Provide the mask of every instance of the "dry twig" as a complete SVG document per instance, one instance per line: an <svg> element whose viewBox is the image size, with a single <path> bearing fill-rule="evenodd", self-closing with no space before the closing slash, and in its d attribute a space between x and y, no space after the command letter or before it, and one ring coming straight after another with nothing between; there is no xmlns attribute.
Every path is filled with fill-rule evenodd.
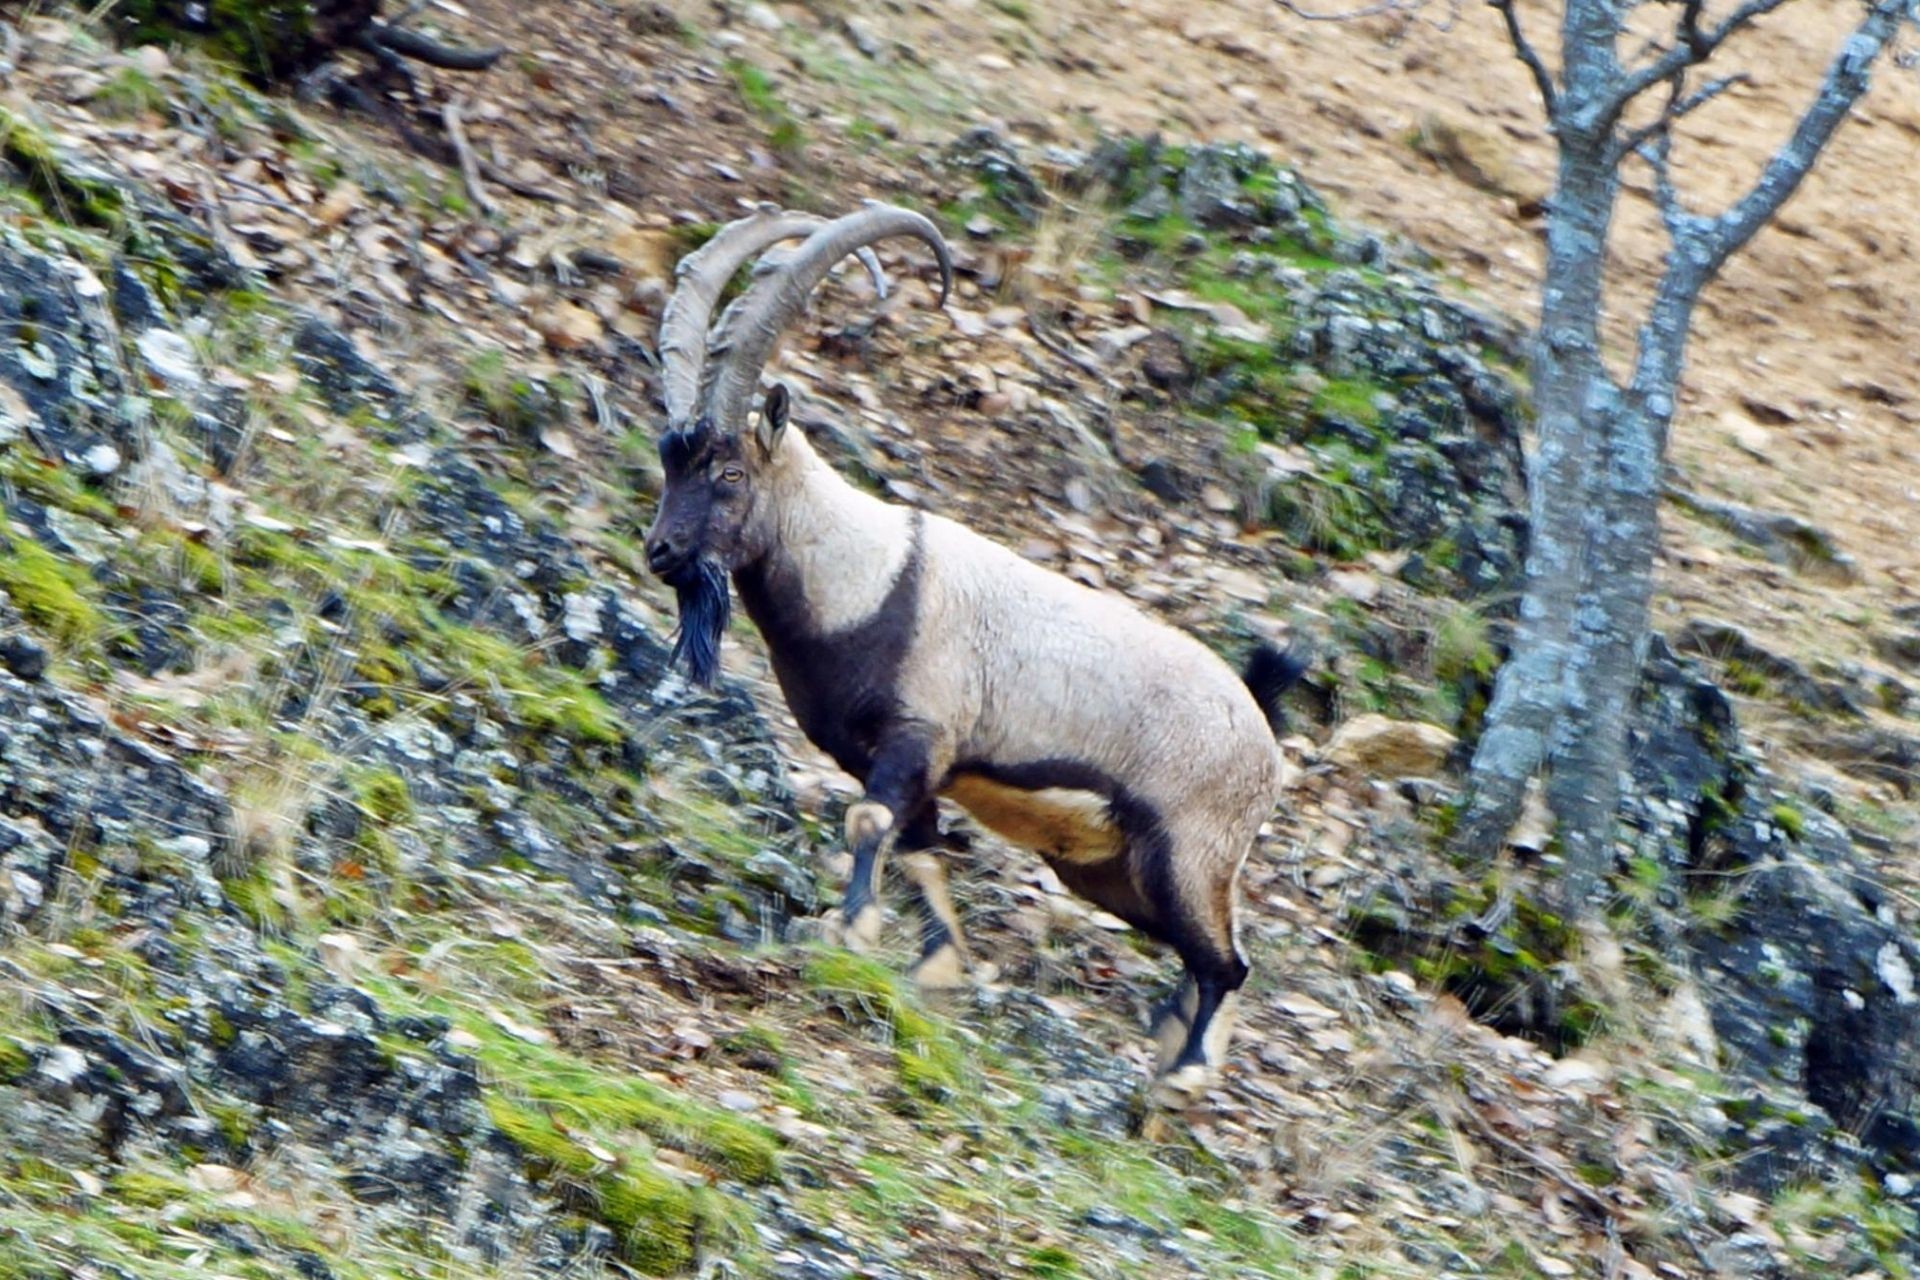
<svg viewBox="0 0 1920 1280"><path fill-rule="evenodd" d="M485 189L478 162L468 142L461 119L459 99L452 99L443 108L442 117L447 133L456 153L467 191L477 207L489 217L498 217L499 208Z"/></svg>

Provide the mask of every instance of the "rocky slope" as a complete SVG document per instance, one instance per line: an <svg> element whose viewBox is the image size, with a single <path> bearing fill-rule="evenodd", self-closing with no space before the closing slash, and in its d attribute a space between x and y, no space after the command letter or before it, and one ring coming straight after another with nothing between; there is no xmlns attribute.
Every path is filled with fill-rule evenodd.
<svg viewBox="0 0 1920 1280"><path fill-rule="evenodd" d="M580 4L566 13L437 10L453 36L496 32L524 51L491 80L425 84L465 94L500 215L483 217L457 171L410 155L382 123L254 93L191 51L115 50L77 17L27 21L0 94L0 490L7 516L0 580L0 1276L681 1274L854 1275L1890 1275L1915 1266L1915 909L1900 872L1905 698L1897 625L1874 654L1829 670L1753 639L1748 614L1676 631L1743 699L1803 720L1837 772L1819 787L1747 743L1728 695L1664 649L1650 666L1615 910L1584 937L1531 904L1552 849L1525 839L1493 868L1454 868L1428 852L1449 811L1448 751L1483 706L1525 529L1516 515L1525 384L1515 326L1438 283L1420 251L1360 227L1301 174L1240 147L1055 130L1051 146L978 129L896 39L837 9L711 13ZM1254 996L1222 1088L1184 1116L1144 1115L1141 1017L1173 969L1018 854L974 832L957 893L1004 973L933 1007L897 979L908 929L874 962L808 943L805 921L837 892L836 821L847 786L792 731L748 629L729 640L722 690L704 696L665 668L668 599L637 570L652 488L649 342L670 263L745 196L837 207L876 192L939 211L961 254L960 300L936 316L917 260L888 257L901 289L877 313L861 279L845 279L783 359L803 427L878 490L963 517L1089 584L1125 593L1232 651L1253 636L1304 635L1327 661L1295 708L1307 777L1249 864ZM1006 31L1010 76L1060 39L1061 15L982 9L942 50ZM1704 497L1725 527L1772 530L1786 577L1829 571L1802 534Z"/></svg>

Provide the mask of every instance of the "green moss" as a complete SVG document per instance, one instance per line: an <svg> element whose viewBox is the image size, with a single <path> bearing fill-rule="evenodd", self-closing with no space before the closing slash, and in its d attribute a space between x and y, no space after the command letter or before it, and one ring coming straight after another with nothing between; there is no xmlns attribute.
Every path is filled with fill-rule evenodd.
<svg viewBox="0 0 1920 1280"><path fill-rule="evenodd" d="M798 155L805 143L805 132L797 120L789 118L772 125L767 132L767 141L770 148L777 154L790 157Z"/></svg>
<svg viewBox="0 0 1920 1280"><path fill-rule="evenodd" d="M10 1084L24 1078L32 1069L33 1064L31 1056L18 1044L10 1039L0 1039L0 1084Z"/></svg>
<svg viewBox="0 0 1920 1280"><path fill-rule="evenodd" d="M113 1196L123 1203L142 1208L159 1208L187 1198L190 1193L185 1183L173 1175L130 1170L114 1175L109 1184Z"/></svg>
<svg viewBox="0 0 1920 1280"><path fill-rule="evenodd" d="M536 1103L569 1117L575 1125L628 1126L715 1163L735 1177L754 1183L771 1181L777 1174L779 1145L771 1131L756 1123L618 1071L598 1068L564 1054L515 1042L483 1056L492 1075Z"/></svg>
<svg viewBox="0 0 1920 1280"><path fill-rule="evenodd" d="M1358 378L1334 378L1327 381L1314 391L1310 408L1315 415L1323 417L1339 417L1370 429L1377 428L1382 416L1375 401L1384 389L1378 382Z"/></svg>
<svg viewBox="0 0 1920 1280"><path fill-rule="evenodd" d="M111 184L78 174L71 165L64 163L52 145L36 130L5 109L0 109L0 157L20 169L28 190L62 221L82 224L117 233L126 228L126 200L120 191Z"/></svg>
<svg viewBox="0 0 1920 1280"><path fill-rule="evenodd" d="M275 894L275 888L264 868L255 868L249 874L223 881L223 890L229 902L257 929L276 935L284 932L288 922L287 911Z"/></svg>
<svg viewBox="0 0 1920 1280"><path fill-rule="evenodd" d="M462 681L479 688L494 688L505 696L513 719L535 731L556 733L585 742L614 746L625 738L619 719L578 671L538 665L539 655L521 650L500 637L460 624L440 623L426 637L429 647L453 667Z"/></svg>
<svg viewBox="0 0 1920 1280"><path fill-rule="evenodd" d="M256 1235L279 1250L323 1254L329 1251L329 1244L310 1224L295 1215L300 1210L283 1210L222 1204L196 1206L182 1219L190 1228L239 1227L247 1234ZM365 1275L374 1280L366 1271L355 1268L344 1272L342 1280ZM377 1280L387 1280L388 1273L381 1271ZM337 1266L334 1274L343 1274Z"/></svg>
<svg viewBox="0 0 1920 1280"><path fill-rule="evenodd" d="M307 581L329 583L334 575L330 561L295 531L271 528L249 523L235 530L230 546L230 553L237 564L286 575L293 582Z"/></svg>
<svg viewBox="0 0 1920 1280"><path fill-rule="evenodd" d="M0 554L0 587L5 589L21 612L31 621L69 649L88 652L98 649L114 632L101 608L91 598L97 590L96 584L79 566L54 554L29 538L16 536Z"/></svg>
<svg viewBox="0 0 1920 1280"><path fill-rule="evenodd" d="M503 351L495 349L481 352L469 362L461 380L467 401L499 426L521 434L530 433L564 416L563 397L555 387L510 371Z"/></svg>
<svg viewBox="0 0 1920 1280"><path fill-rule="evenodd" d="M1359 560L1367 551L1390 547L1393 539L1370 492L1365 487L1351 482L1344 471L1337 467L1326 473L1295 476L1290 483L1276 486L1269 499L1269 512L1275 526L1306 548L1341 561Z"/></svg>
<svg viewBox="0 0 1920 1280"><path fill-rule="evenodd" d="M823 951L809 961L802 975L809 986L835 997L840 1004L891 1031L900 1082L909 1093L937 1100L948 1099L962 1091L967 1075L964 1053L940 1024L907 996L900 977L879 961L842 951Z"/></svg>
<svg viewBox="0 0 1920 1280"><path fill-rule="evenodd" d="M1072 1169L1075 1176L1048 1187L1048 1198L1075 1215L1096 1204L1166 1230L1195 1233L1205 1240L1214 1262L1207 1273L1240 1277L1294 1277L1308 1273L1296 1267L1294 1244L1266 1213L1234 1202L1245 1186L1229 1175L1218 1181L1199 1175L1184 1163L1191 1149L1161 1148L1138 1141L1102 1137L1082 1131L1061 1131L1048 1134L1048 1151Z"/></svg>
<svg viewBox="0 0 1920 1280"><path fill-rule="evenodd" d="M1644 910L1653 906L1668 882L1666 867L1656 858L1644 855L1636 855L1628 861L1626 875L1621 882L1621 891L1625 898Z"/></svg>
<svg viewBox="0 0 1920 1280"><path fill-rule="evenodd" d="M392 769L368 769L360 772L350 780L360 811L377 823L388 825L405 821L413 812L411 793L404 777Z"/></svg>
<svg viewBox="0 0 1920 1280"><path fill-rule="evenodd" d="M1903 1251L1920 1231L1920 1216L1910 1206L1889 1198L1856 1172L1840 1172L1830 1181L1801 1181L1785 1187L1773 1198L1771 1219L1787 1241L1786 1249L1795 1260L1815 1274L1831 1267L1832 1250L1827 1246L1837 1236L1854 1238L1875 1255L1874 1260L1888 1275L1904 1279L1915 1275Z"/></svg>
<svg viewBox="0 0 1920 1280"><path fill-rule="evenodd" d="M1772 688L1772 683L1765 673L1737 658L1729 658L1723 664L1723 680L1727 688L1742 695L1753 697L1763 697L1768 695Z"/></svg>
<svg viewBox="0 0 1920 1280"><path fill-rule="evenodd" d="M669 233L680 252L678 256L683 256L701 247L719 232L721 224L713 222L692 221L674 224Z"/></svg>
<svg viewBox="0 0 1920 1280"><path fill-rule="evenodd" d="M231 1023L217 1007L209 1007L206 1016L209 1043L217 1049L223 1049L231 1045L237 1038L237 1033Z"/></svg>
<svg viewBox="0 0 1920 1280"><path fill-rule="evenodd" d="M1790 802L1782 801L1773 806L1769 811L1772 822L1791 840L1798 841L1805 837L1806 817L1799 808Z"/></svg>
<svg viewBox="0 0 1920 1280"><path fill-rule="evenodd" d="M721 1050L754 1070L775 1071L785 1064L787 1057L784 1038L776 1031L763 1025L750 1025L724 1038L720 1043Z"/></svg>
<svg viewBox="0 0 1920 1280"><path fill-rule="evenodd" d="M1193 345L1196 373L1207 383L1209 399L1201 407L1211 416L1230 423L1250 425L1262 440L1290 439L1302 434L1310 397L1300 387L1299 373L1292 363L1278 359L1270 347L1242 338L1227 338L1210 331L1197 335Z"/></svg>
<svg viewBox="0 0 1920 1280"><path fill-rule="evenodd" d="M1699 795L1700 803L1700 821L1703 831L1709 834L1726 829L1739 817L1739 807L1728 796L1718 782L1710 781L1702 785Z"/></svg>
<svg viewBox="0 0 1920 1280"><path fill-rule="evenodd" d="M1578 933L1569 923L1510 886L1504 894L1497 878L1456 885L1437 913L1453 927L1408 933L1398 915L1373 912L1348 917L1356 942L1366 951L1412 971L1420 980L1456 995L1475 1015L1510 1034L1528 1036L1558 1054L1588 1042L1606 1023L1606 1010L1565 983L1565 966L1578 952ZM1458 926L1470 920L1498 921L1489 933L1482 925L1467 930Z"/></svg>
<svg viewBox="0 0 1920 1280"><path fill-rule="evenodd" d="M1044 1247L1029 1254L1026 1264L1027 1273L1042 1280L1069 1280L1079 1274L1078 1265L1073 1254L1059 1247Z"/></svg>
<svg viewBox="0 0 1920 1280"><path fill-rule="evenodd" d="M436 997L424 997L397 983L372 979L368 984L387 1006L446 1017L480 1041L476 1053L488 1081L500 1095L563 1118L570 1127L599 1130L632 1129L712 1163L734 1178L753 1183L769 1182L778 1176L780 1143L769 1128L636 1076L621 1067L602 1066L547 1045L533 1043L509 1033L480 1011ZM489 969L510 974L520 970L528 985L536 985L544 970L538 956L517 944L506 944L488 951Z"/></svg>
<svg viewBox="0 0 1920 1280"><path fill-rule="evenodd" d="M504 701L504 718L517 728L541 734L555 734L582 745L617 746L626 738L623 724L581 671L549 664L539 650L517 646L497 635L445 617L438 603L458 593L452 574L414 562L445 554L427 547L408 557L386 549L345 548L322 543L291 531L247 527L235 535L233 561L259 578L247 588L306 606L331 590L348 603L356 706L374 719L392 717L412 703L414 660L443 669L459 685Z"/></svg>
<svg viewBox="0 0 1920 1280"><path fill-rule="evenodd" d="M1491 679L1498 666L1499 658L1492 641L1491 628L1484 614L1471 604L1455 603L1446 606L1431 631L1430 659L1434 675L1441 680Z"/></svg>
<svg viewBox="0 0 1920 1280"><path fill-rule="evenodd" d="M493 1096L486 1103L494 1125L526 1152L530 1172L566 1200L577 1211L595 1217L615 1233L624 1261L650 1275L670 1275L686 1269L693 1261L693 1246L701 1215L692 1191L648 1164L631 1157L610 1167L559 1130L550 1116L541 1110Z"/></svg>
<svg viewBox="0 0 1920 1280"><path fill-rule="evenodd" d="M53 460L42 457L17 440L0 453L0 479L26 496L45 505L103 523L118 519L114 504L99 493L87 487L73 470Z"/></svg>
<svg viewBox="0 0 1920 1280"><path fill-rule="evenodd" d="M790 156L797 154L804 142L804 130L777 93L770 79L758 68L736 57L727 61L726 68L744 105L768 127L768 144L777 153Z"/></svg>
<svg viewBox="0 0 1920 1280"><path fill-rule="evenodd" d="M127 118L147 113L164 114L167 106L166 94L153 79L137 67L129 66L120 69L96 92L92 101L107 118Z"/></svg>
<svg viewBox="0 0 1920 1280"><path fill-rule="evenodd" d="M175 530L162 528L142 531L136 553L140 560L139 569L156 578L169 579L183 591L209 597L220 597L228 588L228 570L219 553Z"/></svg>

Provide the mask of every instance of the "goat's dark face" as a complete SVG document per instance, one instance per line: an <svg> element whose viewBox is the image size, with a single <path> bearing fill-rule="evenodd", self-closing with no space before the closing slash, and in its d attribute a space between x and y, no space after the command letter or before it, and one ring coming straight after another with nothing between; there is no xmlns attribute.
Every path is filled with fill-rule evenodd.
<svg viewBox="0 0 1920 1280"><path fill-rule="evenodd" d="M722 433L704 422L663 436L659 445L665 484L657 513L645 539L649 569L676 589L681 622L674 657L686 656L695 682L710 686L717 670L719 641L727 624L730 607L728 573L761 557L769 550L773 528L763 499L776 441L786 422L787 398L783 386L769 394L758 431Z"/></svg>

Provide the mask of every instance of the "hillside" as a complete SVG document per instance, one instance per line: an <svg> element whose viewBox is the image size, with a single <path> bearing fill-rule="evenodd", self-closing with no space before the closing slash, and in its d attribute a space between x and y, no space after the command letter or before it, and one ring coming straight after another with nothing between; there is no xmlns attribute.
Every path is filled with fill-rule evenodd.
<svg viewBox="0 0 1920 1280"><path fill-rule="evenodd" d="M1920 114L1907 71L1889 76L1806 190L1708 297L1688 389L1615 898L1602 927L1577 932L1535 904L1546 849L1524 839L1489 871L1433 852L1496 663L1524 547L1525 339L1549 152L1493 18L1307 24L1260 3L727 4L435 2L418 19L443 38L510 49L485 73L417 72L419 100L255 89L198 48L116 47L112 15L35 7L0 54L0 1277L857 1276L1907 1276L1920 1267L1915 763L1920 760L1920 588L1906 543L1920 478L1905 320L1920 261L1893 208ZM814 922L847 874L837 832L852 784L800 737L742 620L711 695L667 669L673 606L638 547L659 487L652 341L676 259L752 200L837 212L876 195L929 211L953 241L961 283L942 314L925 253L889 247L890 300L845 272L778 358L802 430L875 492L956 517L1092 587L1120 592L1235 657L1255 638L1304 640L1322 661L1289 710L1301 781L1263 835L1245 878L1256 975L1222 1085L1183 1114L1147 1112L1145 1012L1175 977L1173 961L1065 893L1039 862L955 821L955 895L995 973L940 999L912 991L905 903L874 960L822 945ZM1753 39L1754 78L1682 143L1682 161L1713 186L1757 165L1834 36L1828 15L1785 11ZM1620 234L1619 344L1659 244L1641 208ZM478 165L474 181L442 140L451 100Z"/></svg>

